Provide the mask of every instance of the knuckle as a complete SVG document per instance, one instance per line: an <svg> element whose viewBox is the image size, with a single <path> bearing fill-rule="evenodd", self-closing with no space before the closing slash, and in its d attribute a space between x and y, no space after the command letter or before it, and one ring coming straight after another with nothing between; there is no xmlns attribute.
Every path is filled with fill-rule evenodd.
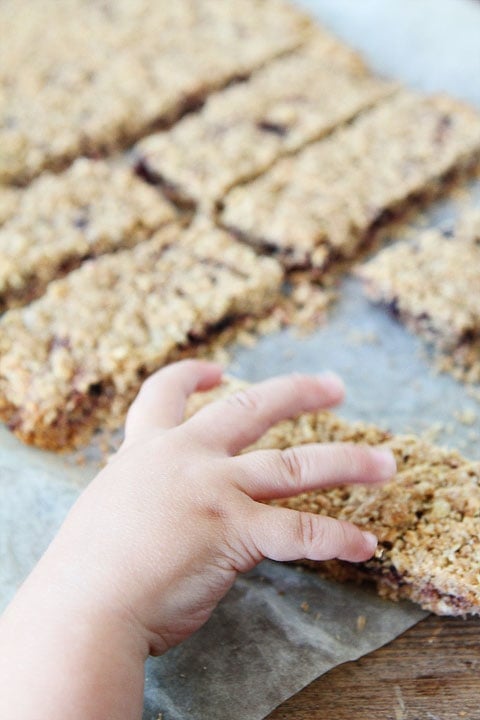
<svg viewBox="0 0 480 720"><path fill-rule="evenodd" d="M297 513L297 526L298 540L303 552L306 557L312 556L314 547L322 544L323 540L322 526L317 517L310 513L302 512Z"/></svg>
<svg viewBox="0 0 480 720"><path fill-rule="evenodd" d="M283 468L284 474L288 482L292 489L298 491L301 489L304 475L303 468L303 464L299 453L296 448L287 448L287 449L279 451L279 459Z"/></svg>
<svg viewBox="0 0 480 720"><path fill-rule="evenodd" d="M231 395L227 398L227 402L232 405L250 411L257 412L261 405L261 398L259 393L255 388L251 387L252 388L243 389Z"/></svg>
<svg viewBox="0 0 480 720"><path fill-rule="evenodd" d="M348 547L351 543L351 537L350 526L345 523L341 521L335 521L334 529L335 529L337 543L339 547L344 548Z"/></svg>

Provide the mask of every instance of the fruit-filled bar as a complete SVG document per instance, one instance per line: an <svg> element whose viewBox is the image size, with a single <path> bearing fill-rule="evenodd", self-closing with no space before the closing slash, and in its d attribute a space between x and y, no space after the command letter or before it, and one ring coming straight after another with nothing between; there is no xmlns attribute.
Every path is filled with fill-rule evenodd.
<svg viewBox="0 0 480 720"><path fill-rule="evenodd" d="M267 172L255 180L233 189L226 195L221 222L247 241L275 254L289 267L311 268L318 276L337 259L355 257L360 246L368 244L375 229L387 220L404 212L412 201L438 194L455 171L463 171L477 165L480 155L480 116L472 109L445 96L422 97L405 89L361 115L349 125L304 149L297 155L281 159Z"/></svg>
<svg viewBox="0 0 480 720"><path fill-rule="evenodd" d="M58 169L78 155L103 153L127 145L158 125L171 123L186 110L201 103L210 92L250 73L270 59L301 45L312 24L300 11L280 0L243 0L239 3L219 0L109 0L105 2L4 0L0 5L0 24L2 35L0 50L0 182L25 183L45 168Z"/></svg>
<svg viewBox="0 0 480 720"><path fill-rule="evenodd" d="M273 61L246 81L211 96L199 112L186 117L170 130L154 134L141 141L136 148L136 157L141 169L153 180L161 183L174 200L181 203L213 204L238 183L251 179L267 169L281 156L294 151L326 134L334 128L395 91L396 85L373 76L356 53L329 36L317 31L309 43L293 53Z"/></svg>
<svg viewBox="0 0 480 720"><path fill-rule="evenodd" d="M119 425L142 380L154 370L183 353L194 353L199 343L214 338L217 328L247 316L263 315L277 300L284 273L274 259L259 259L252 250L238 242L226 233L201 221L187 230L171 225L166 226L152 238L132 248L88 261L65 277L50 283L45 295L27 307L9 310L0 321L0 416L23 441L45 448L63 450L86 441L97 427Z"/></svg>
<svg viewBox="0 0 480 720"><path fill-rule="evenodd" d="M50 281L74 268L87 258L131 246L149 237L162 226L177 219L179 215L172 205L156 190L135 176L128 166L111 167L102 161L79 159L66 171L58 175L46 173L24 190L17 190L15 214L0 227L0 312L6 308L23 304L42 294Z"/></svg>

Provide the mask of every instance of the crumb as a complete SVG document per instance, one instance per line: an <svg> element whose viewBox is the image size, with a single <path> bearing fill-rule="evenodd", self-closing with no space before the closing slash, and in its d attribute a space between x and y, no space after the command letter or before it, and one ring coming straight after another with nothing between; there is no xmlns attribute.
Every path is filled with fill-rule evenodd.
<svg viewBox="0 0 480 720"><path fill-rule="evenodd" d="M310 606L308 602L307 601L303 601L300 606L303 612L308 613L310 610Z"/></svg>
<svg viewBox="0 0 480 720"><path fill-rule="evenodd" d="M352 330L347 337L347 341L352 345L380 345L380 339L378 335L375 331L370 331Z"/></svg>
<svg viewBox="0 0 480 720"><path fill-rule="evenodd" d="M421 434L421 436L425 441L433 443L437 441L439 436L440 435L445 432L445 426L443 422L437 422L426 428Z"/></svg>
<svg viewBox="0 0 480 720"><path fill-rule="evenodd" d="M356 625L358 632L363 632L366 626L367 620L366 616L364 615L359 615L356 621Z"/></svg>
<svg viewBox="0 0 480 720"><path fill-rule="evenodd" d="M239 332L236 339L238 344L246 348L253 348L258 341L258 337L252 332L248 332L243 330Z"/></svg>
<svg viewBox="0 0 480 720"><path fill-rule="evenodd" d="M467 426L471 426L476 423L477 418L477 414L471 409L467 409L460 411L454 411L453 416L462 424Z"/></svg>
<svg viewBox="0 0 480 720"><path fill-rule="evenodd" d="M282 326L293 326L296 332L301 336L309 334L326 321L328 309L336 298L334 290L325 283L320 284L313 281L308 273L291 273L288 278L288 287L280 303L279 310L282 314Z"/></svg>

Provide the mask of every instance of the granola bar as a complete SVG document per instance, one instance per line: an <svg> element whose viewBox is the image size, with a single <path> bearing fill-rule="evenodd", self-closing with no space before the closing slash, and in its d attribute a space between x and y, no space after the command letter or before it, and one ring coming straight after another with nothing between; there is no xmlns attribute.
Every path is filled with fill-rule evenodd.
<svg viewBox="0 0 480 720"><path fill-rule="evenodd" d="M23 0L6 0L0 4L0 26L3 32L0 53L0 182L24 183L46 168L58 170L77 155L102 153L128 144L159 125L170 123L188 109L204 100L208 93L239 77L244 77L270 59L299 46L310 30L310 22L304 14L280 0L244 0L237 2L182 0L156 2L152 0L125 0L98 2L44 0L40 4Z"/></svg>
<svg viewBox="0 0 480 720"><path fill-rule="evenodd" d="M275 253L285 265L311 268L319 275L337 258L353 258L361 246L370 241L374 230L393 215L401 213L412 200L438 193L454 171L464 170L477 164L480 154L480 116L470 108L445 96L423 97L405 90L384 101L326 138L305 148L297 155L281 159L264 175L251 182L233 189L226 197L221 218L223 224L249 242Z"/></svg>
<svg viewBox="0 0 480 720"><path fill-rule="evenodd" d="M394 91L398 86L373 76L356 53L324 33L317 31L306 45L293 53L271 62L248 80L210 97L200 112L186 117L170 130L149 136L138 144L136 154L141 169L151 178L162 183L177 203L214 203L236 184L257 176L271 166L278 157L294 151L325 134Z"/></svg>
<svg viewBox="0 0 480 720"><path fill-rule="evenodd" d="M398 471L393 481L381 486L351 486L301 494L293 498L273 502L284 507L321 514L352 522L375 533L379 539L379 546L374 558L363 563L332 561L317 564L308 562L334 578L374 582L382 596L392 599L409 598L424 608L440 615L480 614L480 463L467 461L456 452L443 449L409 436L396 436L371 426L347 423L327 411L282 422L267 432L254 448L285 448L304 443L344 441L390 447L396 456ZM189 408L190 414L207 402L239 387L237 382L232 388L228 384L219 391L194 396Z"/></svg>
<svg viewBox="0 0 480 720"><path fill-rule="evenodd" d="M474 242L475 236L467 237L465 233L450 235L434 230L427 230L414 240L402 240L385 249L356 271L362 279L365 292L372 301L384 303L414 331L420 334L428 341L443 349L452 349L463 343L480 337L480 297L478 291L480 284L480 244Z"/></svg>
<svg viewBox="0 0 480 720"><path fill-rule="evenodd" d="M42 294L50 281L79 265L84 259L136 244L150 236L162 226L179 218L178 212L159 192L136 177L127 166L110 167L102 161L79 159L67 171L58 175L48 173L35 180L26 190L18 191L15 215L0 228L0 310L25 303Z"/></svg>
<svg viewBox="0 0 480 720"><path fill-rule="evenodd" d="M45 295L28 306L7 311L0 322L0 416L24 442L50 449L63 450L86 441L97 427L120 424L143 379L154 370L186 350L192 354L198 342L209 337L223 324L245 316L262 314L275 303L283 278L281 267L271 258L259 259L251 250L205 221L199 221L187 230L168 224L152 238L129 249L88 261L65 277L49 284Z"/></svg>

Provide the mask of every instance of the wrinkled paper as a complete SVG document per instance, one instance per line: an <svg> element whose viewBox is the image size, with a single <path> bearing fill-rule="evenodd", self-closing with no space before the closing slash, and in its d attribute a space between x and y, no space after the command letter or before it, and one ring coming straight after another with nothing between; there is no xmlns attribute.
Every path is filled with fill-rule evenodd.
<svg viewBox="0 0 480 720"><path fill-rule="evenodd" d="M343 586L320 578L313 572L267 561L238 581L204 628L179 647L147 663L144 720L187 720L260 720L276 706L323 673L341 663L355 659L392 640L426 614L413 604L381 601L371 589ZM371 307L363 298L357 281L350 278L343 284L340 302L333 308L328 324L303 340L288 331L264 338L252 349L236 349L230 372L252 381L290 370L313 372L332 368L345 378L349 398L341 412L346 418L366 420L399 432L423 432L437 425L438 442L459 448L467 457L480 458L480 405L449 376L436 376L418 342L380 308ZM324 23L366 54L375 69L424 90L444 90L480 105L478 28L480 21L480 5L470 0L422 0L406 3L402 0L305 0L303 4L316 12ZM72 503L97 470L93 463L79 468L72 461L23 446L4 429L0 429L0 610L5 604L46 547ZM445 203L436 205L429 214L430 222L451 224L456 208ZM459 420L467 412L470 421L468 427Z"/></svg>

